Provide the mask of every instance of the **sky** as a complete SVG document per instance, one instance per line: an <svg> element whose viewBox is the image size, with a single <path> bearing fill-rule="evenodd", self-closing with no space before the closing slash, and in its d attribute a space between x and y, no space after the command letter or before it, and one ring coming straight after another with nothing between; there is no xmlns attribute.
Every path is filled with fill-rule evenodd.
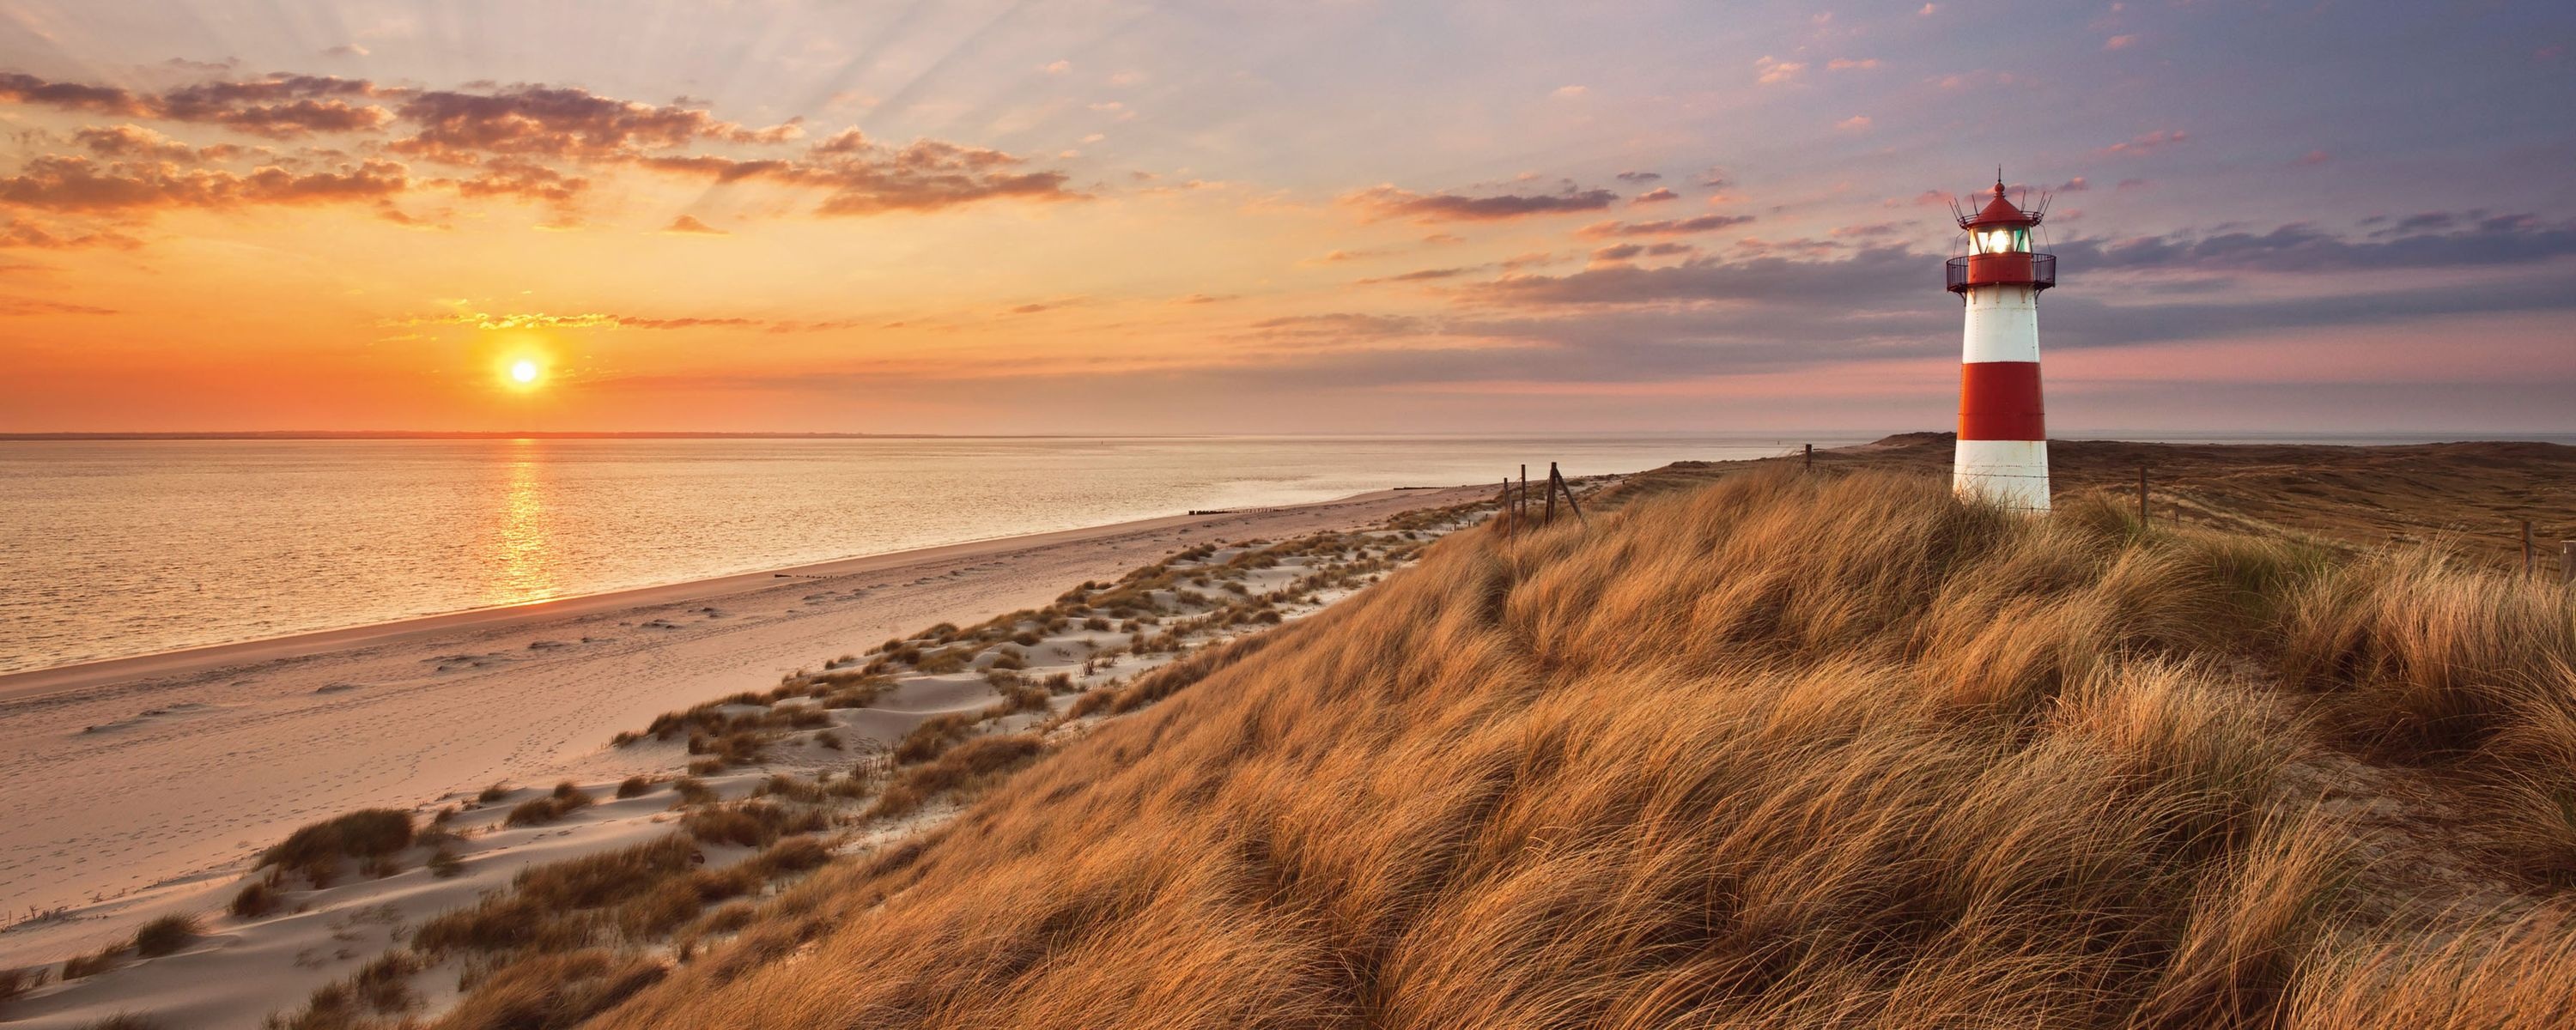
<svg viewBox="0 0 2576 1030"><path fill-rule="evenodd" d="M0 8L0 431L631 430L979 433L1414 433L1911 430L1955 423L1960 308L1939 267L1959 242L1949 206L2003 179L2046 214L2060 285L2041 299L2041 336L2052 431L2569 433L2576 415L2576 7L2561 2L1659 3L871 2L16 0Z"/></svg>

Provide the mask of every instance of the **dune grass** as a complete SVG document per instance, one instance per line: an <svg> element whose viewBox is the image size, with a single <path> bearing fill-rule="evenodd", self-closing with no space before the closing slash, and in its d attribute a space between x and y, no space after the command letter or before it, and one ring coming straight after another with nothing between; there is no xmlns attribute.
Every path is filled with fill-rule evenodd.
<svg viewBox="0 0 2576 1030"><path fill-rule="evenodd" d="M1100 703L1132 714L1049 756L969 754L1010 737L942 745L897 777L989 777L977 804L927 838L821 872L595 1024L616 1027L974 1026L1563 1026L2542 1027L2566 1023L2576 911L2558 879L2576 846L2576 685L2568 593L2407 553L2354 562L2280 538L2137 525L2116 502L2069 498L2045 521L1957 503L1930 477L1761 473L1659 494L1533 533L1452 537L1411 570L1310 621L1176 661ZM2393 817L2318 772L2336 760L2414 789ZM1150 614L1151 591L1133 590L1107 616ZM2445 847L2470 878L2421 876ZM2413 817L2431 833L2391 836L2370 824Z"/></svg>

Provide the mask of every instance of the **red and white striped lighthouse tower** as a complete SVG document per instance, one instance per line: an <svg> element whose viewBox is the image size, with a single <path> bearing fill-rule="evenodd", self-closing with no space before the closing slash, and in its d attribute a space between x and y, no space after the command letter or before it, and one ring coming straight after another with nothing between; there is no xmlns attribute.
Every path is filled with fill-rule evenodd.
<svg viewBox="0 0 2576 1030"><path fill-rule="evenodd" d="M1961 212L1957 221L1966 234L1966 254L1947 261L1947 289L1962 295L1965 311L1960 419L1954 461L1953 491L1963 498L1988 500L2017 511L2046 512L2051 505L2039 362L2036 302L2039 293L2055 285L2055 255L2032 252L2031 231L2042 221L2041 209L2025 211L2007 199L1999 176L1992 201L1972 214Z"/></svg>

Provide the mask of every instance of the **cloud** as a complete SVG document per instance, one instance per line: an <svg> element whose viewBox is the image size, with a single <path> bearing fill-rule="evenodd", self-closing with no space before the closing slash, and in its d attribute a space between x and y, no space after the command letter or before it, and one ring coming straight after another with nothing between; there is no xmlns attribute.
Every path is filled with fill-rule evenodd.
<svg viewBox="0 0 2576 1030"><path fill-rule="evenodd" d="M932 211L990 199L1073 200L1084 196L1064 188L1069 177L1056 171L1021 171L1025 159L999 151L924 138L895 149L868 141L856 130L848 130L812 146L802 160L776 159L743 160L709 155L639 158L638 166L667 173L702 176L721 184L757 179L829 191L814 213L824 216L851 216L897 211Z"/></svg>
<svg viewBox="0 0 2576 1030"><path fill-rule="evenodd" d="M2113 51L2125 49L2134 44L2138 38L2135 34L2113 35L2106 40L2102 49L2106 51Z"/></svg>
<svg viewBox="0 0 2576 1030"><path fill-rule="evenodd" d="M1392 276L1359 279L1358 284L1376 284L1426 281L1452 278L1470 273L1477 269L1470 267L1456 267L1452 268L1426 269Z"/></svg>
<svg viewBox="0 0 2576 1030"><path fill-rule="evenodd" d="M1856 115L1835 123L1837 129L1849 131L1866 130L1871 124L1871 119L1864 115Z"/></svg>
<svg viewBox="0 0 2576 1030"><path fill-rule="evenodd" d="M402 90L384 90L367 81L325 76L277 75L262 79L202 83L170 90L149 100L147 118L221 126L237 131L271 138L288 139L319 133L346 133L379 129L393 120L391 111L362 101L401 94Z"/></svg>
<svg viewBox="0 0 2576 1030"><path fill-rule="evenodd" d="M0 297L0 317L9 317L39 315L81 315L102 316L119 314L116 310L88 305L39 299Z"/></svg>
<svg viewBox="0 0 2576 1030"><path fill-rule="evenodd" d="M1770 303L1831 300L1845 307L1896 298L1903 304L1918 305L1926 268L1936 266L1939 260L1899 247L1865 248L1848 257L1831 260L1794 260L1774 256L1728 262L1707 257L1655 269L1628 266L1596 267L1562 276L1512 276L1476 287L1482 299L1514 305L1617 305L1673 302L1700 303L1722 300L1752 300Z"/></svg>
<svg viewBox="0 0 2576 1030"><path fill-rule="evenodd" d="M1507 194L1479 198L1444 193L1422 194L1384 185L1343 195L1341 202L1370 210L1375 218L1403 218L1422 223L1448 221L1491 221L1606 209L1621 198L1607 189L1579 190L1570 185L1560 192L1548 194Z"/></svg>
<svg viewBox="0 0 2576 1030"><path fill-rule="evenodd" d="M1575 99L1584 96L1588 91L1587 87L1580 85L1566 85L1558 88L1551 92L1551 96L1557 99Z"/></svg>
<svg viewBox="0 0 2576 1030"><path fill-rule="evenodd" d="M1899 234L1903 229L1899 224L1891 222L1865 224L1837 227L1830 230L1828 234L1837 237L1866 238L1882 237Z"/></svg>
<svg viewBox="0 0 2576 1030"><path fill-rule="evenodd" d="M812 213L826 217L937 210L991 199L1079 200L1063 172L1033 167L1018 155L934 138L887 146L851 129L792 154L775 151L805 136L801 118L759 128L724 120L685 99L659 105L615 99L578 88L528 84L441 89L384 86L361 79L281 74L251 79L206 81L154 93L0 73L0 102L218 127L281 140L326 133L359 135L355 144L286 154L228 144L196 148L140 125L91 126L70 141L91 156L52 154L35 157L0 182L0 203L31 209L93 212L384 199L423 184L454 188L460 196L538 201L557 206L547 226L571 225L569 205L592 186L588 168L634 168L725 183L761 181L823 192ZM388 155L471 170L455 177L415 180L407 166ZM247 155L263 163L253 170L219 167ZM418 225L396 210L387 219Z"/></svg>
<svg viewBox="0 0 2576 1030"><path fill-rule="evenodd" d="M378 323L382 327L403 327L427 325L460 325L482 330L555 329L603 328L608 329L673 330L705 328L759 329L787 325L802 327L820 323L786 323L763 319L734 316L651 317L603 313L554 314L539 312L495 314L459 310L455 312L385 320Z"/></svg>
<svg viewBox="0 0 2576 1030"><path fill-rule="evenodd" d="M109 127L84 127L74 134L73 141L96 155L112 158L145 158L164 161L192 161L198 156L195 148L149 129L128 124Z"/></svg>
<svg viewBox="0 0 2576 1030"><path fill-rule="evenodd" d="M372 52L366 47L356 43L345 43L324 49L323 56L344 57L360 57L367 56Z"/></svg>
<svg viewBox="0 0 2576 1030"><path fill-rule="evenodd" d="M2108 155L2142 155L2188 139L2188 133L2182 130L2159 130L2137 136L2129 140L2104 147L2099 152Z"/></svg>
<svg viewBox="0 0 2576 1030"><path fill-rule="evenodd" d="M2291 162L2295 166L2312 166L2326 163L2331 160L2332 156L2329 152L2320 149L2310 151Z"/></svg>
<svg viewBox="0 0 2576 1030"><path fill-rule="evenodd" d="M110 230L79 232L49 228L21 220L0 221L0 248L18 248L51 250L96 247L131 249L141 246L141 241L127 235Z"/></svg>
<svg viewBox="0 0 2576 1030"><path fill-rule="evenodd" d="M1648 171L1632 171L1618 172L1615 178L1620 181L1640 185L1661 180L1663 176L1659 173Z"/></svg>
<svg viewBox="0 0 2576 1030"><path fill-rule="evenodd" d="M679 148L701 141L752 145L791 141L804 134L798 121L756 129L721 120L701 109L672 105L657 106L605 97L577 88L518 84L485 94L433 89L410 95L393 112L402 120L417 126L415 133L387 144L394 152L457 164L474 164L483 155L500 154L544 157L631 158L646 152Z"/></svg>
<svg viewBox="0 0 2576 1030"><path fill-rule="evenodd" d="M169 208L218 208L253 205L301 205L378 199L402 192L410 186L407 167L399 163L374 159L328 171L296 173L280 167L263 167L245 175L223 170L182 169L170 163L116 162L102 165L86 158L51 155L32 159L21 174L0 178L0 203L45 210L91 212Z"/></svg>
<svg viewBox="0 0 2576 1030"><path fill-rule="evenodd" d="M2231 232L2199 236L2169 235L2061 241L2055 248L2063 268L2113 270L2182 270L2316 273L2334 271L2427 268L2461 268L2532 263L2576 256L2576 222L2549 223L2533 215L2436 212L2409 217L2382 235L2358 240L2299 223L2286 224L2263 232Z"/></svg>
<svg viewBox="0 0 2576 1030"><path fill-rule="evenodd" d="M692 215L682 214L675 218L673 222L661 231L665 233L677 234L728 235L727 231L712 227Z"/></svg>
<svg viewBox="0 0 2576 1030"><path fill-rule="evenodd" d="M1803 62L1782 61L1766 55L1756 60L1757 84L1764 85L1786 84L1791 82L1808 66Z"/></svg>
<svg viewBox="0 0 2576 1030"><path fill-rule="evenodd" d="M1600 248L1591 252L1590 259L1597 263L1622 262L1643 256L1659 256L1692 255L1699 253L1699 248L1689 244L1674 242L1663 242L1651 244L1629 243Z"/></svg>
<svg viewBox="0 0 2576 1030"><path fill-rule="evenodd" d="M1659 187L1637 196L1630 200L1631 206L1665 202L1679 199L1680 195L1668 188Z"/></svg>
<svg viewBox="0 0 2576 1030"><path fill-rule="evenodd" d="M1385 256L1396 252L1384 249L1364 249L1352 250L1336 249L1318 257L1300 261L1299 265L1310 266L1342 263Z"/></svg>
<svg viewBox="0 0 2576 1030"><path fill-rule="evenodd" d="M1858 59L1850 59L1836 58L1827 63L1828 70L1874 70L1880 66L1880 61L1874 58Z"/></svg>
<svg viewBox="0 0 2576 1030"><path fill-rule="evenodd" d="M48 81L22 73L0 73L0 102L41 105L66 110L118 116L152 117L152 108L143 98L120 88Z"/></svg>
<svg viewBox="0 0 2576 1030"><path fill-rule="evenodd" d="M1756 217L1748 215L1717 215L1711 214L1686 219L1662 220L1632 223L1617 221L1594 223L1577 230L1576 235L1587 238L1604 238L1685 234L1712 231L1752 222Z"/></svg>
<svg viewBox="0 0 2576 1030"><path fill-rule="evenodd" d="M1039 66L1037 70L1044 74L1059 75L1067 72L1072 68L1069 60L1061 59Z"/></svg>
<svg viewBox="0 0 2576 1030"><path fill-rule="evenodd" d="M1336 312L1275 317L1253 322L1250 327L1260 336L1273 339L1333 339L1344 338L1373 339L1416 334L1425 331L1430 323L1420 317L1362 313Z"/></svg>
<svg viewBox="0 0 2576 1030"><path fill-rule="evenodd" d="M591 185L586 178L568 175L546 166L520 158L498 157L485 161L482 174L469 179L455 180L452 185L462 197L506 197L563 204L573 201Z"/></svg>

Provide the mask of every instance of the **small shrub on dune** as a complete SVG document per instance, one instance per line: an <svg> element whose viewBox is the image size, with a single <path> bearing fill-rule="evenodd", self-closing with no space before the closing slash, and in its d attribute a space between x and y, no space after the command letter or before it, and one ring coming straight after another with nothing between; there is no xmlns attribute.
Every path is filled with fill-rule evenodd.
<svg viewBox="0 0 2576 1030"><path fill-rule="evenodd" d="M464 865L460 857L452 849L441 847L433 852L426 861L425 867L434 878L449 879L462 874L464 870Z"/></svg>
<svg viewBox="0 0 2576 1030"><path fill-rule="evenodd" d="M620 783L615 792L615 798L624 799L640 796L651 791L660 782L655 778L640 775L628 777Z"/></svg>
<svg viewBox="0 0 2576 1030"><path fill-rule="evenodd" d="M513 808L504 819L503 825L509 827L540 825L549 823L595 803L591 796L576 785L568 781L558 785L548 796L524 802Z"/></svg>
<svg viewBox="0 0 2576 1030"><path fill-rule="evenodd" d="M699 892L691 878L673 878L663 882L649 891L621 905L616 914L617 927L629 940L642 940L662 936L697 917L703 905Z"/></svg>
<svg viewBox="0 0 2576 1030"><path fill-rule="evenodd" d="M797 836L781 840L751 860L750 864L764 875L773 878L816 868L829 861L830 852L821 842L810 836Z"/></svg>
<svg viewBox="0 0 2576 1030"><path fill-rule="evenodd" d="M477 796L478 802L487 804L497 802L506 798L512 793L514 788L502 783L494 783L482 789Z"/></svg>
<svg viewBox="0 0 2576 1030"><path fill-rule="evenodd" d="M893 751L893 760L899 764L918 763L936 757L952 743L970 732L976 720L975 716L964 713L949 713L926 720L907 733Z"/></svg>
<svg viewBox="0 0 2576 1030"><path fill-rule="evenodd" d="M773 775L755 788L752 797L767 797L774 796L811 804L823 802L828 797L819 782L802 780L788 774L782 773Z"/></svg>
<svg viewBox="0 0 2576 1030"><path fill-rule="evenodd" d="M128 946L122 943L108 945L96 952L72 957L64 962L60 975L62 980L67 981L84 978L113 968Z"/></svg>
<svg viewBox="0 0 2576 1030"><path fill-rule="evenodd" d="M1043 687L1016 681L998 688L1003 698L989 713L997 716L1025 712L1051 710L1051 692Z"/></svg>
<svg viewBox="0 0 2576 1030"><path fill-rule="evenodd" d="M765 802L747 802L731 806L692 812L682 818L681 830L689 836L708 843L762 848L785 835L813 832L825 828L829 820L819 811L797 811Z"/></svg>
<svg viewBox="0 0 2576 1030"><path fill-rule="evenodd" d="M246 919L255 919L268 914L277 908L280 900L278 890L264 879L254 879L243 886L234 896L228 906L229 912L236 917Z"/></svg>
<svg viewBox="0 0 2576 1030"><path fill-rule="evenodd" d="M697 805L710 803L720 799L717 790L691 775L672 782L672 787L681 805Z"/></svg>
<svg viewBox="0 0 2576 1030"><path fill-rule="evenodd" d="M129 1013L120 1013L82 1025L81 1030L160 1030L162 1024L145 1016Z"/></svg>
<svg viewBox="0 0 2576 1030"><path fill-rule="evenodd" d="M47 972L43 967L0 970L0 1003L6 1003L29 991L42 986L46 982Z"/></svg>
<svg viewBox="0 0 2576 1030"><path fill-rule="evenodd" d="M1032 760L1044 747L1036 734L1023 733L973 739L945 752L937 760L909 771L889 786L867 813L870 818L908 815L932 797L945 792L971 788L984 779Z"/></svg>
<svg viewBox="0 0 2576 1030"><path fill-rule="evenodd" d="M1072 718L1081 718L1110 709L1117 699L1119 692L1113 688L1103 687L1086 691L1075 699L1067 710L1067 717Z"/></svg>
<svg viewBox="0 0 2576 1030"><path fill-rule="evenodd" d="M392 809L370 809L356 811L300 828L262 854L259 865L274 866L303 873L318 887L327 883L341 859L369 860L389 857L409 846L415 837L411 814Z"/></svg>
<svg viewBox="0 0 2576 1030"><path fill-rule="evenodd" d="M720 758L709 758L689 762L685 768L690 777L717 775L722 774L727 768L726 762Z"/></svg>

